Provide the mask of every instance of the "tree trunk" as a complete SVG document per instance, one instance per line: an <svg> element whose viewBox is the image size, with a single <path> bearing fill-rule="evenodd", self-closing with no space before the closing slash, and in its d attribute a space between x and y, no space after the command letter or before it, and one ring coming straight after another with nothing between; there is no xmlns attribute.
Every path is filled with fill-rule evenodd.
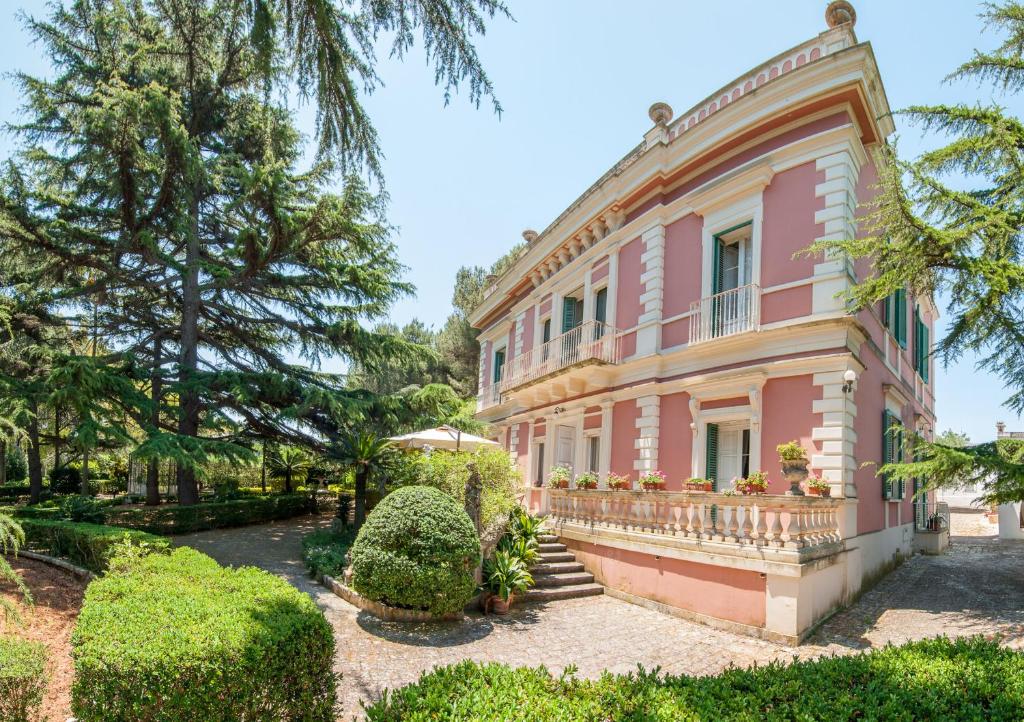
<svg viewBox="0 0 1024 722"><path fill-rule="evenodd" d="M6 484L7 480L6 475L7 443L6 439L0 438L0 485Z"/></svg>
<svg viewBox="0 0 1024 722"><path fill-rule="evenodd" d="M159 431L160 417L160 405L162 393L161 357L162 353L161 342L159 338L154 340L153 353L153 364L151 374L151 401L153 405L150 416L150 422L155 433ZM159 477L159 458L153 457L148 460L147 464L146 487L146 506L157 506L160 502Z"/></svg>
<svg viewBox="0 0 1024 722"><path fill-rule="evenodd" d="M367 478L368 472L365 467L359 467L356 472L355 479L355 497L354 526L357 531L365 521L366 511Z"/></svg>
<svg viewBox="0 0 1024 722"><path fill-rule="evenodd" d="M194 183L191 203L191 226L187 243L182 283L182 311L181 318L179 380L182 386L179 396L179 414L178 433L183 436L198 438L200 407L199 393L189 386L198 367L199 263L200 259L198 183ZM177 474L179 504L190 505L198 502L198 488L195 469L189 465L178 465Z"/></svg>
<svg viewBox="0 0 1024 722"><path fill-rule="evenodd" d="M41 445L39 432L38 411L38 404L35 398L31 398L29 409L28 432L29 442L27 453L30 489L30 503L34 504L39 502L42 489L42 478Z"/></svg>
<svg viewBox="0 0 1024 722"><path fill-rule="evenodd" d="M266 439L263 442L262 454L261 473L261 492L266 495L266 451L267 453L266 444Z"/></svg>
<svg viewBox="0 0 1024 722"><path fill-rule="evenodd" d="M61 454L62 448L61 425L61 416L59 404L54 404L54 439L53 443L54 453L54 469L61 468Z"/></svg>
<svg viewBox="0 0 1024 722"><path fill-rule="evenodd" d="M292 493L292 485L291 472L290 468L285 470L285 493Z"/></svg>

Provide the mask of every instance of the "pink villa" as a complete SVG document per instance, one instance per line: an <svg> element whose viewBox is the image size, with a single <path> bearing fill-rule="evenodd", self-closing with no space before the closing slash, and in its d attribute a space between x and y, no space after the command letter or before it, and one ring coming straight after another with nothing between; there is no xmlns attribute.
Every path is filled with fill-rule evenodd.
<svg viewBox="0 0 1024 722"><path fill-rule="evenodd" d="M931 533L934 499L913 499L913 490L882 479L873 466L893 457L900 447L885 430L896 424L929 436L934 428L934 377L929 349L936 309L931 299L898 293L877 307L849 314L840 294L868 272L870 266L799 253L817 239L852 237L877 179L878 148L893 131L886 96L871 46L856 39L853 8L842 0L829 5L827 31L775 57L718 90L678 117L662 102L649 109L653 125L642 140L542 232L524 231L528 246L508 272L493 280L472 320L481 340L479 418L492 424L524 475L524 505L549 515L553 533L609 594L685 617L771 639L798 643L821 620L906 555L940 545ZM811 473L828 482L830 497L788 494L775 447L795 439L807 450ZM599 476L598 489L550 488L547 479L554 466ZM770 478L766 495L743 495L732 490L735 480L760 470ZM664 491L640 491L638 479L658 469L667 477ZM629 476L633 490L610 490L606 481L610 473ZM715 482L711 492L685 490L691 476Z"/></svg>

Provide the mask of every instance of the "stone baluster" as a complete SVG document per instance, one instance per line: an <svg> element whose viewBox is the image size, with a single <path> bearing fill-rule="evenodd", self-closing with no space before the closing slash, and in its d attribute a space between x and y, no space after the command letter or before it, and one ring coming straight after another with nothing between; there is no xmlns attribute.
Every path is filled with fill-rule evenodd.
<svg viewBox="0 0 1024 722"><path fill-rule="evenodd" d="M754 543L759 546L763 546L768 543L767 510L761 505L757 510L757 522Z"/></svg>
<svg viewBox="0 0 1024 722"><path fill-rule="evenodd" d="M737 504L728 507L728 519L726 523L726 532L724 540L729 542L736 543L739 541L738 536L738 516L742 511L742 506Z"/></svg>
<svg viewBox="0 0 1024 722"><path fill-rule="evenodd" d="M787 548L802 548L804 544L802 537L801 520L799 510L791 507L788 511L788 523L785 531L783 535L784 546Z"/></svg>
<svg viewBox="0 0 1024 722"><path fill-rule="evenodd" d="M714 523L712 517L712 510L713 504L707 503L703 504L701 524L701 537L706 540L711 540L714 535Z"/></svg>
<svg viewBox="0 0 1024 722"><path fill-rule="evenodd" d="M718 505L717 512L715 516L714 531L713 539L716 541L723 541L726 535L725 518L726 507L722 505Z"/></svg>
<svg viewBox="0 0 1024 722"><path fill-rule="evenodd" d="M771 510L772 514L772 521L770 542L771 546L780 547L784 544L783 535L783 530L781 522L781 507L776 507Z"/></svg>
<svg viewBox="0 0 1024 722"><path fill-rule="evenodd" d="M742 544L753 544L757 542L752 536L753 528L752 515L756 513L755 507L752 503L751 505L743 507L742 523L740 529L739 538Z"/></svg>

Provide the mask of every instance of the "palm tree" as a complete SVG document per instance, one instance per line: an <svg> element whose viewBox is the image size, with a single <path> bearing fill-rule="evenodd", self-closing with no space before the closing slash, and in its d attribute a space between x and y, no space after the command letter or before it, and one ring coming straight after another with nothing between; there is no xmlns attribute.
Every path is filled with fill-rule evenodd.
<svg viewBox="0 0 1024 722"><path fill-rule="evenodd" d="M25 538L23 530L11 517L0 513L0 581L5 581L13 584L22 596L25 602L31 604L32 600L31 594L20 575L12 567L4 556L10 553L13 557L24 543ZM17 612L14 606L0 595L0 608L6 616L12 616L17 619Z"/></svg>
<svg viewBox="0 0 1024 722"><path fill-rule="evenodd" d="M286 445L275 447L267 457L267 468L272 478L284 479L284 492L289 493L293 492L292 480L296 477L307 473L311 465L311 457L305 450L299 447Z"/></svg>
<svg viewBox="0 0 1024 722"><path fill-rule="evenodd" d="M368 483L373 474L386 467L394 450L393 444L389 439L380 437L370 432L350 432L340 438L330 451L330 456L344 466L353 469L355 476L355 529L359 529L365 519L366 496Z"/></svg>

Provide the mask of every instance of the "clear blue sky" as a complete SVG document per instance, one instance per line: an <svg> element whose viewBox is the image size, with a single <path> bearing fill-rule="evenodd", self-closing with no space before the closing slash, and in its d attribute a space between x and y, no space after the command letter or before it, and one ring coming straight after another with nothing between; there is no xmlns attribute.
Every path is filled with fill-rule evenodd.
<svg viewBox="0 0 1024 722"><path fill-rule="evenodd" d="M463 264L488 265L517 241L525 228L541 229L638 141L650 125L646 110L653 101L667 101L679 113L746 70L825 29L822 0L697 2L634 0L628 3L605 0L508 0L517 21L497 21L477 46L505 111L500 120L485 103L478 110L457 96L447 108L422 55L414 50L404 63L384 59L380 71L386 85L366 101L386 155L384 170L400 255L419 293L395 306L392 319L402 324L415 316L438 328L447 316L455 270ZM942 78L977 47L992 47L982 36L975 2L852 0L858 13L858 39L872 42L891 107L979 98L975 87L941 85ZM972 358L937 374L939 429L951 427L979 440L992 437L997 417L1022 430L1024 423L1000 405L1006 396L998 379L975 371ZM44 0L10 0L0 11L5 40L0 49L0 70L45 74L48 66L14 18L18 6L31 14L45 13ZM8 77L0 80L0 121L16 121L19 102ZM914 154L924 146L917 131L899 126L903 153ZM312 133L312 115L308 108L298 109L300 126ZM0 157L7 158L13 146L10 137L0 137Z"/></svg>

